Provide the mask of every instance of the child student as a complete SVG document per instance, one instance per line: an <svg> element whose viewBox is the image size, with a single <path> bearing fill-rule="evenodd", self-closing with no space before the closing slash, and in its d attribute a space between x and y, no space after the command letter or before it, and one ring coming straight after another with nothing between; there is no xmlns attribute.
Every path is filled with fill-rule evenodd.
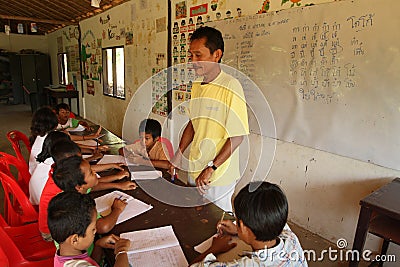
<svg viewBox="0 0 400 267"><path fill-rule="evenodd" d="M43 143L48 133L55 130L58 123L58 119L52 109L48 107L42 107L36 111L33 115L31 123L31 135L30 140L32 147L29 160L29 170L30 174L32 174L37 165L36 157L42 150ZM98 131L94 134L84 136L80 136L74 135L70 138L75 141L82 140L87 140L97 138L100 136L101 126Z"/></svg>
<svg viewBox="0 0 400 267"><path fill-rule="evenodd" d="M226 220L221 221L217 226L218 232L223 234L213 239L212 246L204 253L194 260L193 266L287 266L295 267L296 266L306 267L308 266L303 254L303 251L297 237L286 224L288 215L288 203L285 195L277 185L266 182L254 182L245 186L234 199L234 209L237 223L235 226L232 221ZM238 235L239 238L252 247L253 252L245 252L243 257L237 260L225 263L217 262L214 255L225 252L232 248L237 244L228 244L231 239L231 235ZM249 190L256 188L253 192Z"/></svg>
<svg viewBox="0 0 400 267"><path fill-rule="evenodd" d="M49 177L42 192L39 204L39 229L44 240L48 241L52 240L48 226L47 219L47 212L48 204L51 199L65 188L61 188L54 182L54 175L59 175L59 180L65 175L75 175L79 176L78 179L81 179L82 169L85 171L84 182L81 182L81 185L85 184L80 190L75 189L82 193L87 193L93 186L95 190L99 190L115 188L122 190L131 190L136 188L136 184L131 181L127 181L120 183L110 183L106 182L98 183L99 180L90 167L89 163L81 158L80 149L73 141L62 141L56 143L51 149L51 154L55 163L54 169L49 173ZM112 210L111 214L98 220L98 233L107 233L113 228L118 217L127 204L120 200L119 200L114 202L111 208ZM71 158L75 158L72 160L66 160Z"/></svg>
<svg viewBox="0 0 400 267"><path fill-rule="evenodd" d="M140 141L134 143L126 146L120 149L119 153L127 157L137 164L153 166L157 168L169 169L170 164L166 155L165 151L167 151L166 147L159 141L161 136L161 124L157 120L151 119L146 119L141 121L139 127L139 131Z"/></svg>
<svg viewBox="0 0 400 267"><path fill-rule="evenodd" d="M56 105L55 110L58 120L57 130L63 130L69 128L76 128L79 124L85 127L85 129L90 130L90 128L87 122L78 120L70 117L70 108L68 104L64 103L59 103L61 104Z"/></svg>
<svg viewBox="0 0 400 267"><path fill-rule="evenodd" d="M90 258L86 251L94 241L96 230L96 219L97 215L95 203L88 195L75 192L62 192L56 196L50 201L48 209L48 221L51 234L55 241L59 243L59 248L55 254L54 263L54 267L71 266L76 266L89 267L98 266L102 258L102 248L109 248L114 249L115 257L115 262L114 266L122 267L123 266L129 267L127 252L130 246L130 241L114 235L105 236L99 239L95 242L95 246Z"/></svg>
<svg viewBox="0 0 400 267"><path fill-rule="evenodd" d="M30 197L29 198L30 202L34 205L38 205L40 200L41 195L48 178L48 174L51 168L51 166L54 162L50 154L50 150L53 144L63 140L70 141L70 136L62 132L57 131L53 131L48 134L44 140L41 152L40 152L36 158L37 162L38 162L36 167L33 172L29 181L29 193Z"/></svg>
<svg viewBox="0 0 400 267"><path fill-rule="evenodd" d="M31 132L30 141L32 147L29 160L29 170L30 174L32 174L37 165L36 156L41 152L44 140L49 132L54 130L57 127L58 121L57 117L52 110L48 107L42 107L36 111L33 115L30 128Z"/></svg>

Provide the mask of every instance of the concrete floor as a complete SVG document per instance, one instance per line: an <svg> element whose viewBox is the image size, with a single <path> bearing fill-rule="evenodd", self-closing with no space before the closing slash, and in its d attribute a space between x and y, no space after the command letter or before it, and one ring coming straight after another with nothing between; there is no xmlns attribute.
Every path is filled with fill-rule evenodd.
<svg viewBox="0 0 400 267"><path fill-rule="evenodd" d="M0 151L14 155L14 152L10 144L6 138L6 133L11 130L19 130L29 136L29 130L32 114L28 105L8 105L0 102ZM317 257L320 255L321 251L329 248L336 249L336 244L334 244L292 223L288 223L292 229L298 236L304 250L315 250ZM343 261L330 261L327 256L321 261L309 261L308 264L311 267L340 267L348 266L348 263ZM1 186L0 187L0 203L4 203L4 198ZM360 266L363 267L368 266L368 263L361 263ZM2 213L3 209L3 205L0 205L0 212Z"/></svg>

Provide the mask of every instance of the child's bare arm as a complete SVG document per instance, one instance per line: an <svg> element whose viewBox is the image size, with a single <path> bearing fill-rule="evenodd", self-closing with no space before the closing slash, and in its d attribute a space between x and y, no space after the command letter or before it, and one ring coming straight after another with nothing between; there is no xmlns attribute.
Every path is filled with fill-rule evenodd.
<svg viewBox="0 0 400 267"><path fill-rule="evenodd" d="M129 177L129 172L125 170L121 170L123 171L120 171L116 174L113 175L103 176L99 178L99 182L103 183L104 182L111 182L115 181L120 180L126 177Z"/></svg>
<svg viewBox="0 0 400 267"><path fill-rule="evenodd" d="M113 235L109 235L101 238L95 242L95 245L91 255L91 259L92 257L96 262L100 264L102 260L103 252L103 248L111 248L111 249L115 248L115 244L117 243L120 238L117 236Z"/></svg>
<svg viewBox="0 0 400 267"><path fill-rule="evenodd" d="M122 200L115 198L111 208L111 213L108 215L98 219L96 223L96 225L97 233L101 234L108 233L115 225L117 221L119 216L123 211L125 208L127 204L125 200Z"/></svg>
<svg viewBox="0 0 400 267"><path fill-rule="evenodd" d="M127 253L129 249L130 245L130 240L121 238L116 242L114 250L115 255L115 262L114 267L125 267L129 266L128 258Z"/></svg>
<svg viewBox="0 0 400 267"><path fill-rule="evenodd" d="M97 184L94 188L93 186L93 191L99 191L109 189L113 189L128 190L132 190L136 189L137 186L134 182L130 181L124 181L126 182L112 183L102 182Z"/></svg>

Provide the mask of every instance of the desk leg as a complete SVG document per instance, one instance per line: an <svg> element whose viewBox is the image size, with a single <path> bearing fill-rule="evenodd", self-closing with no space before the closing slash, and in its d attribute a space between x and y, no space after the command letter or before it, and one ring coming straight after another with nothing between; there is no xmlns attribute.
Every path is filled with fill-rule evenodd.
<svg viewBox="0 0 400 267"><path fill-rule="evenodd" d="M372 212L372 210L368 208L361 206L361 208L358 221L354 240L353 245L353 251L357 250L359 252L360 260L362 256L362 252L365 242L366 236L367 236L370 219ZM354 259L349 262L349 267L357 267L359 263L358 259Z"/></svg>

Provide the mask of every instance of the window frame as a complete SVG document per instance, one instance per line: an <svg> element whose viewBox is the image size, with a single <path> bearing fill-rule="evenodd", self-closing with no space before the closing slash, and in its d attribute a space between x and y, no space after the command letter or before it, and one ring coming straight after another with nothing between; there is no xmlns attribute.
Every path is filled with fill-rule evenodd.
<svg viewBox="0 0 400 267"><path fill-rule="evenodd" d="M103 71L102 69L103 81L103 95L119 99L126 99L125 82L125 47L123 46L115 46L113 47L108 47L102 48L102 65ZM116 59L116 54L117 49L119 49L122 48L123 54L123 62L124 60L123 67L124 67L123 72L124 70L123 77L123 95L121 96L118 95L118 77ZM112 94L109 93L108 78L108 64L107 51L111 51L110 50L112 51L112 74L113 79L113 83Z"/></svg>
<svg viewBox="0 0 400 267"><path fill-rule="evenodd" d="M69 81L68 76L68 56L66 52L61 52L63 53L57 53L57 58L58 76L59 84L64 85L68 85Z"/></svg>

